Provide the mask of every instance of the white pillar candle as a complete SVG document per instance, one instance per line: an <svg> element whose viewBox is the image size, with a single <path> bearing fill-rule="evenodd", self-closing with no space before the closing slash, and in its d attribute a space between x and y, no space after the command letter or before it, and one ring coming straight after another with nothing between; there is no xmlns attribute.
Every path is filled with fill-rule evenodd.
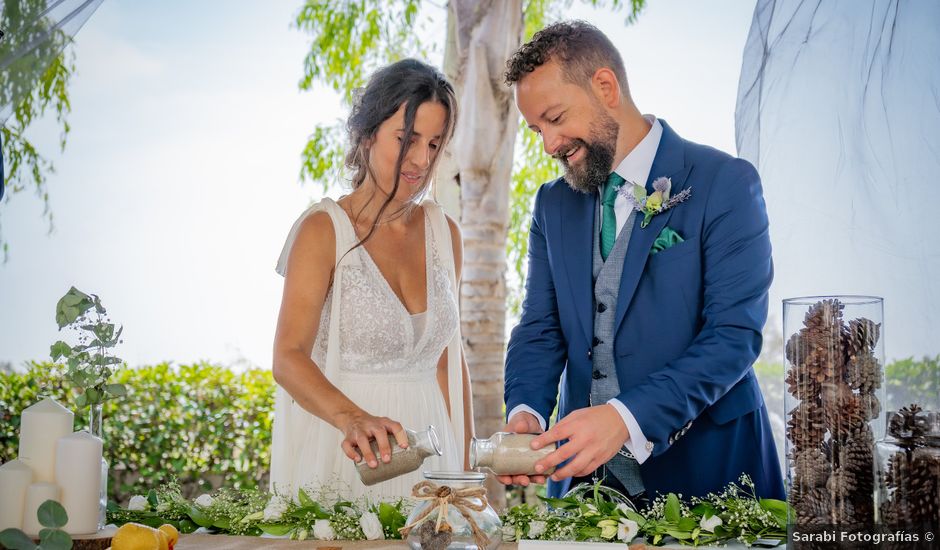
<svg viewBox="0 0 940 550"><path fill-rule="evenodd" d="M33 479L33 473L31 468L21 460L13 460L0 465L0 531L9 528L21 529L23 522L23 513L26 492Z"/></svg>
<svg viewBox="0 0 940 550"><path fill-rule="evenodd" d="M23 523L23 530L27 535L38 538L39 531L44 528L39 522L37 513L40 506L46 501L51 499L60 502L60 489L56 484L47 482L37 482L31 484L27 489L25 501Z"/></svg>
<svg viewBox="0 0 940 550"><path fill-rule="evenodd" d="M52 399L48 397L22 411L18 458L33 468L34 477L35 481L54 482L55 444L60 437L72 434L74 416L72 412L68 410Z"/></svg>
<svg viewBox="0 0 940 550"><path fill-rule="evenodd" d="M55 482L61 489L62 503L68 516L68 521L63 530L70 534L91 534L97 532L98 522L99 497L102 471L101 464L103 447L102 440L85 431L79 431L63 437L57 441L55 456Z"/></svg>

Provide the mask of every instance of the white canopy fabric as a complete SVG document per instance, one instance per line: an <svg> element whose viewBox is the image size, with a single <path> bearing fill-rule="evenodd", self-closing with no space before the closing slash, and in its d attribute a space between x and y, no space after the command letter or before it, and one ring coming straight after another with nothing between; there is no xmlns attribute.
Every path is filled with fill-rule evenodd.
<svg viewBox="0 0 940 550"><path fill-rule="evenodd" d="M776 273L771 293L771 314L779 330L783 297L829 294L870 294L885 298L885 347L887 359L940 354L940 143L940 2L893 0L758 0L744 53L736 112L736 136L739 155L755 164L761 174L769 212Z"/></svg>
<svg viewBox="0 0 940 550"><path fill-rule="evenodd" d="M4 34L0 39L0 126L4 125L15 110L40 82L40 78L54 60L62 51L103 0L3 0L0 16L0 30ZM4 177L2 155L0 155L0 199L3 195Z"/></svg>

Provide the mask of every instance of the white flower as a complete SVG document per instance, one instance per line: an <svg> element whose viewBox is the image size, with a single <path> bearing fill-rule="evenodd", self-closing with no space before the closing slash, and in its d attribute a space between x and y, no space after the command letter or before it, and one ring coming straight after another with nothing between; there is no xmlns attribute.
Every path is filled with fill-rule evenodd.
<svg viewBox="0 0 940 550"><path fill-rule="evenodd" d="M133 495L130 500L127 509L133 511L143 511L149 509L149 503L146 497L139 495Z"/></svg>
<svg viewBox="0 0 940 550"><path fill-rule="evenodd" d="M544 533L546 529L546 521L541 521L536 520L529 522L529 526L528 537L532 539L536 539Z"/></svg>
<svg viewBox="0 0 940 550"><path fill-rule="evenodd" d="M639 529L637 522L622 517L619 521L617 535L618 539L624 542L629 543L637 536Z"/></svg>
<svg viewBox="0 0 940 550"><path fill-rule="evenodd" d="M208 507L212 505L214 499L211 495L207 494L203 494L197 498L194 502L196 504L203 507Z"/></svg>
<svg viewBox="0 0 940 550"><path fill-rule="evenodd" d="M504 524L501 530L502 532L502 537L503 541L508 542L512 542L516 540L516 530L514 525L508 524Z"/></svg>
<svg viewBox="0 0 940 550"><path fill-rule="evenodd" d="M613 539L615 535L619 534L619 526L617 521L611 520L603 520L597 523L597 527L602 528L601 537L608 540Z"/></svg>
<svg viewBox="0 0 940 550"><path fill-rule="evenodd" d="M626 517L627 513L632 511L634 510L624 503L623 504L622 502L617 504L616 508Z"/></svg>
<svg viewBox="0 0 940 550"><path fill-rule="evenodd" d="M359 524L367 540L376 540L385 539L383 527L378 517L373 512L364 512L360 517Z"/></svg>
<svg viewBox="0 0 940 550"><path fill-rule="evenodd" d="M586 516L599 515L598 511L595 505L594 505L590 503L586 503L587 512L586 512L582 515Z"/></svg>
<svg viewBox="0 0 940 550"><path fill-rule="evenodd" d="M286 500L282 497L275 495L271 497L263 512L263 517L264 521L276 521L280 519L286 511L288 506Z"/></svg>
<svg viewBox="0 0 940 550"><path fill-rule="evenodd" d="M716 527L722 524L721 518L717 515L714 515L706 519L704 516L700 521L700 526L702 530L709 532L713 532Z"/></svg>
<svg viewBox="0 0 940 550"><path fill-rule="evenodd" d="M335 533L328 519L318 519L315 520L313 532L315 538L319 540L335 540Z"/></svg>

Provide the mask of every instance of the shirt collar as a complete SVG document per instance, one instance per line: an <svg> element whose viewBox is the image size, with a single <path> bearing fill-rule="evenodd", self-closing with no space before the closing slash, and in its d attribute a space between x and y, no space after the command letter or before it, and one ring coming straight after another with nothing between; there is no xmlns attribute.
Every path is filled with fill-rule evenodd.
<svg viewBox="0 0 940 550"><path fill-rule="evenodd" d="M662 135L663 129L659 120L653 115L643 115L652 126L647 134L620 163L614 171L628 182L645 186L649 176Z"/></svg>

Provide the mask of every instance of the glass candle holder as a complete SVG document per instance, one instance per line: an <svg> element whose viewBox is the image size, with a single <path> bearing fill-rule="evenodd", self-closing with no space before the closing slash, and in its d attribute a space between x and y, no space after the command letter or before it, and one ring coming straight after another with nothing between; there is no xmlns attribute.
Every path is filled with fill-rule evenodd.
<svg viewBox="0 0 940 550"><path fill-rule="evenodd" d="M882 298L862 296L824 296L784 299L784 322L786 385L785 405L788 417L786 433L788 499L792 507L791 523L803 528L830 526L844 527L870 525L874 520L874 441L883 435L884 370L883 319Z"/></svg>

